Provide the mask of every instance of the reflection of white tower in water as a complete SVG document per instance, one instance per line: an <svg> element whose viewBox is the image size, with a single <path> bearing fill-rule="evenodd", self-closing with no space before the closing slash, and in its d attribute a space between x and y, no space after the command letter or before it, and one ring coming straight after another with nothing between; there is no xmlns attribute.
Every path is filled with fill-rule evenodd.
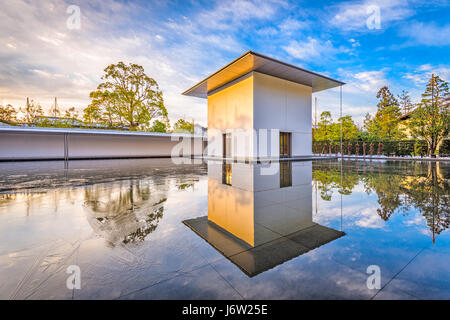
<svg viewBox="0 0 450 320"><path fill-rule="evenodd" d="M225 163L210 161L208 165L208 216L187 220L183 222L244 271L247 275L252 276L343 236L345 233L325 227L313 222L312 211L312 162L274 162L269 165L275 166L274 174L266 175L261 173L266 165L262 164L234 163Z"/></svg>
<svg viewBox="0 0 450 320"><path fill-rule="evenodd" d="M240 163L224 164L211 162L208 166L208 220L212 222L253 246L263 243L269 238L276 238L279 234L285 235L299 230L299 225L303 228L310 227L312 222L311 162L283 162L270 164L276 167L275 174L261 176L260 171L263 166ZM224 183L224 178L231 181L231 187ZM223 176L223 171L233 178Z"/></svg>

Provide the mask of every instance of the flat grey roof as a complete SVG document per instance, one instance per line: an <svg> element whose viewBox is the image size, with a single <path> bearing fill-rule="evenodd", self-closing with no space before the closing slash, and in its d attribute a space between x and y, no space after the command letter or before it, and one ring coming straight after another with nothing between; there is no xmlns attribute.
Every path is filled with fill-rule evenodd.
<svg viewBox="0 0 450 320"><path fill-rule="evenodd" d="M206 98L208 93L246 74L250 72L254 71L273 76L290 81L312 87L312 92L316 92L344 85L346 83L319 74L263 55L252 51L248 51L216 72L206 78L191 88L182 93L184 95Z"/></svg>
<svg viewBox="0 0 450 320"><path fill-rule="evenodd" d="M209 220L206 216L181 221L188 227L228 259L236 265L246 274L250 277L252 277L287 261L299 256L346 235L344 232L325 227L316 223L312 226L305 228L299 225L299 230L291 234L287 237L282 236L272 241L266 241L255 246L250 245L230 232L222 228Z"/></svg>

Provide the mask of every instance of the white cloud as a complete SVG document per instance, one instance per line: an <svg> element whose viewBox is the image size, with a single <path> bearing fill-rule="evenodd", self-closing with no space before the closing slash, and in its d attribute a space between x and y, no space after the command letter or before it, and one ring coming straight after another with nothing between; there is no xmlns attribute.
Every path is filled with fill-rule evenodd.
<svg viewBox="0 0 450 320"><path fill-rule="evenodd" d="M365 1L348 1L332 7L333 17L330 18L330 23L334 26L344 31L354 31L367 32L371 31L367 26L367 19L369 18L368 7L376 5L380 7L380 11L381 29L387 29L392 22L406 19L414 14L414 10L409 7L407 1L397 0L367 0Z"/></svg>
<svg viewBox="0 0 450 320"><path fill-rule="evenodd" d="M436 47L446 46L450 45L450 24L443 26L439 26L434 23L412 22L401 29L400 34L402 36L409 38L410 42L405 45L415 45Z"/></svg>
<svg viewBox="0 0 450 320"><path fill-rule="evenodd" d="M341 211L344 224L344 229L355 225L359 227L371 229L378 229L386 227L386 223L377 213L377 209L379 208L378 197L376 193L369 195L366 194L364 184L363 182L359 182L352 190L352 194L343 196L345 205L341 210L340 203L339 194L336 189L333 189L333 200L330 202L319 198L318 201L319 214L314 216L314 222L324 225L329 225L330 222L341 216Z"/></svg>
<svg viewBox="0 0 450 320"><path fill-rule="evenodd" d="M77 106L81 108L89 103L88 93L96 87L106 66L117 61L132 62L143 65L147 73L156 79L163 90L166 105L172 118L184 116L206 123L206 100L181 96L183 91L249 49L244 42L247 36L244 31L256 31L252 40L267 40L263 36L275 38L265 48L275 56L285 54L279 51L280 43L284 44L283 50L294 58L308 62L328 64L336 55L356 53L359 45L357 34L342 42L335 39L304 37L304 30L312 31L312 24L304 19L297 20L279 8L286 8L284 1L238 0L211 3L206 10L197 6L193 13L183 12L184 17L171 13L169 18L150 16L157 11L147 7L154 4L139 2L124 3L112 0L81 2L82 21L80 30L67 30L66 25L66 10L71 1L51 0L44 2L32 2L24 0L2 2L0 17L0 101L22 107L27 95L49 108L55 95L64 107ZM376 71L370 70L352 73L347 65L347 72L338 72L339 78L348 83L344 88L344 112L358 116L376 104L374 95L381 86L387 84L386 70ZM346 3L332 8L334 15L339 14L342 27L351 29L365 24L365 18L360 22L356 15L358 7L370 2ZM390 21L408 16L412 11L398 1L394 0L391 5L386 1L377 1L382 7L382 27L384 27L386 11ZM338 94L330 89L325 95L331 99L323 101L323 105L338 111ZM419 81L424 73L429 73L431 69L423 64L423 69L404 74L404 78ZM449 81L449 66L440 66L437 73ZM146 22L139 21L138 16L145 16ZM397 13L391 12L395 8L401 8ZM280 21L278 25L270 23Z"/></svg>
<svg viewBox="0 0 450 320"><path fill-rule="evenodd" d="M356 40L352 38L350 39L349 40L350 44L351 42L352 47L359 47L360 45L359 41Z"/></svg>
<svg viewBox="0 0 450 320"><path fill-rule="evenodd" d="M86 6L82 6L82 13L84 18L81 30L71 31L66 28L66 12L67 4L60 1L44 2L13 1L3 3L0 15L0 43L12 43L17 50L13 53L0 47L0 56L2 60L0 67L0 87L3 100L20 106L28 95L44 104L51 104L54 95L80 106L87 103L89 90L93 89L98 81L102 70L105 66L119 56L118 50L111 46L116 45L121 48L120 44L110 39L101 39L97 26L104 20L103 13L93 10ZM111 5L108 10L118 9L113 2L109 1ZM122 18L113 16L111 20L118 21ZM89 79L89 82L79 80L82 78ZM127 13L126 7L121 12Z"/></svg>
<svg viewBox="0 0 450 320"><path fill-rule="evenodd" d="M33 69L29 70L39 75L40 76L47 78L61 78L65 76L61 74L54 74L47 72L43 70L35 69Z"/></svg>
<svg viewBox="0 0 450 320"><path fill-rule="evenodd" d="M446 81L450 81L450 66L434 66L429 64L419 65L413 72L404 73L403 78L410 80L414 83L415 86L422 88L424 88L424 86L430 79L432 74L439 76L442 79Z"/></svg>
<svg viewBox="0 0 450 320"><path fill-rule="evenodd" d="M381 87L385 85L391 85L386 77L386 69L356 72L348 70L339 69L340 79L347 83L343 87L343 114L351 116L357 125L362 126L365 114L376 112L377 99L376 94ZM318 98L319 102L319 113L326 110L332 113L333 119L337 119L340 113L339 96L339 88L329 89L315 94Z"/></svg>
<svg viewBox="0 0 450 320"><path fill-rule="evenodd" d="M277 35L279 31L276 28L272 27L264 27L255 31L260 36L268 37L272 36Z"/></svg>
<svg viewBox="0 0 450 320"><path fill-rule="evenodd" d="M386 77L385 70L376 70L374 71L364 71L353 74L346 78L347 84L344 89L346 100L345 109L344 107L345 113L351 115L359 126L363 126L363 120L366 113L375 113L377 101L376 94L381 87L391 85Z"/></svg>
<svg viewBox="0 0 450 320"><path fill-rule="evenodd" d="M236 29L242 26L246 22L252 19L267 19L273 16L276 11L276 7L283 3L280 1L274 1L258 0L254 1L242 0L234 0L230 1L221 1L218 6L212 10L201 12L198 17L197 21L208 28L218 30L225 30Z"/></svg>
<svg viewBox="0 0 450 320"><path fill-rule="evenodd" d="M183 116L206 124L206 104L204 100L181 96L182 92L208 73L221 66L224 52L231 52L233 57L245 51L233 32L219 32L226 29L239 32L239 28L250 19L268 19L282 2L274 1L244 1L220 2L208 10L202 10L188 18L160 21L144 25L135 18L144 12L153 13L146 3L124 3L112 0L84 2L80 4L82 18L80 30L68 30L66 24L68 2L51 0L44 3L19 0L12 2L3 2L0 14L0 84L0 100L18 107L23 105L27 96L35 99L48 109L56 96L63 107L85 107L89 102L89 94L98 84L104 68L109 64L121 61L141 64L149 75L156 79L163 91L166 106L172 119Z"/></svg>
<svg viewBox="0 0 450 320"><path fill-rule="evenodd" d="M380 218L380 217L377 213L376 207L374 205L373 207L364 209L359 212L359 219L355 221L355 225L365 228L376 229L384 228L386 224L386 222Z"/></svg>
<svg viewBox="0 0 450 320"><path fill-rule="evenodd" d="M309 23L309 22L291 18L286 18L288 19L283 20L281 24L279 26L280 31L284 33L291 33L295 31L308 29L310 24Z"/></svg>
<svg viewBox="0 0 450 320"><path fill-rule="evenodd" d="M298 41L292 41L286 46L282 47L287 53L293 57L301 60L308 61L315 59L328 59L339 51L333 45L330 40L323 41L319 39L315 39L309 36L308 39L302 42Z"/></svg>
<svg viewBox="0 0 450 320"><path fill-rule="evenodd" d="M385 77L385 73L381 70L382 71L367 71L356 73L353 78L354 78L347 88L347 91L356 92L364 92L375 93L382 87L389 84Z"/></svg>
<svg viewBox="0 0 450 320"><path fill-rule="evenodd" d="M277 36L278 39L283 39L291 36L294 34L298 35L304 33L310 29L310 22L305 20L301 20L292 18L293 17L288 17L283 20L279 23L272 26L265 26L256 30L256 34L263 37L270 37Z"/></svg>

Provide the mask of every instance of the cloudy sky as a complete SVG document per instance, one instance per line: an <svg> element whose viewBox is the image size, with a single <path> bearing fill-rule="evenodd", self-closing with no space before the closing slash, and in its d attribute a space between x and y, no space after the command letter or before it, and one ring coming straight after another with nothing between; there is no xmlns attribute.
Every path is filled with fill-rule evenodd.
<svg viewBox="0 0 450 320"><path fill-rule="evenodd" d="M106 65L120 61L141 64L148 75L154 78L163 90L167 109L172 120L180 117L206 124L206 100L182 96L182 92L248 50L252 50L346 82L344 89L344 113L352 115L359 124L366 113L376 111L376 92L382 85L388 85L396 95L404 89L409 90L414 100L418 100L429 75L433 72L450 81L450 4L447 0L409 1L392 0L346 1L229 0L217 1L133 1L105 0L75 1L52 0L46 1L0 0L0 104L10 103L17 107L23 106L27 97L33 98L48 110L56 96L62 109L75 106L81 110L89 103L89 92L95 89ZM329 90L318 94L319 111L328 110L336 117L339 111L338 90ZM81 18L79 28L74 23L71 4L78 6Z"/></svg>

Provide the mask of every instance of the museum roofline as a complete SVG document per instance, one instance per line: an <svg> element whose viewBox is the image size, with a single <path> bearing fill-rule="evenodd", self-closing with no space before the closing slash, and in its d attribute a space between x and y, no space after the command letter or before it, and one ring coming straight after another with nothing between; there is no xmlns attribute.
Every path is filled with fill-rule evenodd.
<svg viewBox="0 0 450 320"><path fill-rule="evenodd" d="M275 59L252 51L247 52L187 90L181 94L185 95L206 98L211 91L215 90L240 77L251 72L257 72L269 75L297 83L308 86L312 88L312 92L316 92L344 85L345 83L331 78Z"/></svg>

